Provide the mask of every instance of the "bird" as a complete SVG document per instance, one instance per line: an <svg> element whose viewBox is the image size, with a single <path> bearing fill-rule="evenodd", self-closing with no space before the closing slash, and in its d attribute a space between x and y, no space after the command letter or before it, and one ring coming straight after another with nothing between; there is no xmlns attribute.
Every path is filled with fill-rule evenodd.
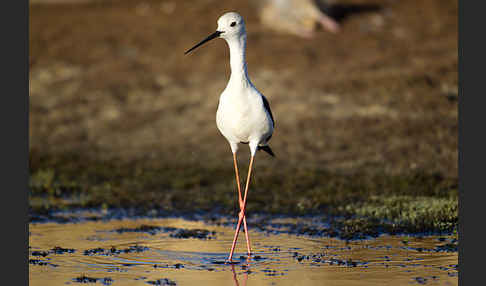
<svg viewBox="0 0 486 286"><path fill-rule="evenodd" d="M248 256L251 257L251 247L245 211L250 180L255 156L257 151L261 150L274 157L276 157L268 143L273 134L275 122L268 100L254 85L249 79L246 60L246 50L247 36L245 22L242 16L236 12L227 12L217 19L217 30L185 52L187 54L213 39L220 38L226 41L230 51L230 65L231 73L228 83L220 96L216 116L217 127L230 146L233 156L235 175L238 192L238 201L240 209L232 245L227 261L231 263L242 222L244 227ZM237 153L240 143L248 145L251 153L244 193L242 198L237 159Z"/></svg>
<svg viewBox="0 0 486 286"><path fill-rule="evenodd" d="M321 26L332 33L338 33L340 29L339 23L334 19L321 10L318 1L314 0L266 0L262 1L258 1L259 5L259 14L262 24L270 29L283 33L293 34L300 37L309 39L314 37L315 31L318 26Z"/></svg>

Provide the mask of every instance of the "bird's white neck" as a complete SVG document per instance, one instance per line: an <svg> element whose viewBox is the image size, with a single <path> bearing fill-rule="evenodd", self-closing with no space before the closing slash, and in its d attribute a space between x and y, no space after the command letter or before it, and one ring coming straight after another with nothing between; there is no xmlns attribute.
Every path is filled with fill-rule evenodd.
<svg viewBox="0 0 486 286"><path fill-rule="evenodd" d="M226 41L228 44L230 51L230 60L231 74L230 79L228 83L229 86L236 86L234 85L245 86L251 84L248 75L245 55L246 51L246 34L244 34L239 37L228 39Z"/></svg>

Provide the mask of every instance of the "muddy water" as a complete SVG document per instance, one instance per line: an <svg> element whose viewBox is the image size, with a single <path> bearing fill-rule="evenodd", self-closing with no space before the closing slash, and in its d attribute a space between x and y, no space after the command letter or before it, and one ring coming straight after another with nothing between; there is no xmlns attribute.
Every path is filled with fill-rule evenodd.
<svg viewBox="0 0 486 286"><path fill-rule="evenodd" d="M233 228L211 225L201 222L173 219L131 219L60 224L54 223L30 223L29 228L29 285L76 285L82 282L97 285L292 285L421 285L458 285L457 270L458 257L457 252L443 252L431 251L438 245L439 237L428 237L422 238L399 236L384 236L374 239L350 242L329 238L317 238L284 234L272 234L249 230L255 254L251 260L246 260L244 236L240 236L234 265L223 264L232 241ZM191 237L180 235L182 230L204 229Z"/></svg>

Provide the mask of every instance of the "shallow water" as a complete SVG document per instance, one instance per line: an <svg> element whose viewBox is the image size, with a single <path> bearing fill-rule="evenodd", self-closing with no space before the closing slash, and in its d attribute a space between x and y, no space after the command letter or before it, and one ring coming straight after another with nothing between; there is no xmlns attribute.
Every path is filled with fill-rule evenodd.
<svg viewBox="0 0 486 286"><path fill-rule="evenodd" d="M430 251L442 244L437 236L417 237L383 235L375 239L347 242L339 239L267 233L250 230L254 254L250 260L246 259L244 233L240 233L234 265L224 264L232 241L233 228L207 224L202 222L173 218L160 219L130 219L59 224L55 223L30 223L29 228L29 285L56 285L77 284L83 281L100 285L297 285L409 285L413 284L442 285L458 285L457 271L458 257L457 252ZM203 229L209 231L207 238L178 238L176 234L179 229ZM138 228L143 225L160 227L151 231L138 232L126 230Z"/></svg>

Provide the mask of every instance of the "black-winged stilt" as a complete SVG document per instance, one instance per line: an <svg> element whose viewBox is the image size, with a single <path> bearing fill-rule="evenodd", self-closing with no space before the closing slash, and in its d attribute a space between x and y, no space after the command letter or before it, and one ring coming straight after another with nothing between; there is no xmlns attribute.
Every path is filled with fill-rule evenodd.
<svg viewBox="0 0 486 286"><path fill-rule="evenodd" d="M244 19L237 13L229 12L221 16L217 22L218 26L216 31L187 51L186 54L214 38L223 38L227 43L230 50L230 60L231 74L228 84L220 96L216 117L217 127L230 144L233 155L240 210L233 241L228 260L231 262L242 221L244 226L248 255L252 255L245 212L248 191L254 159L257 150L262 150L274 156L268 142L272 136L274 128L274 119L267 99L257 90L248 77L245 55L246 43L247 38ZM239 143L249 144L251 155L244 195L242 198L236 155Z"/></svg>

